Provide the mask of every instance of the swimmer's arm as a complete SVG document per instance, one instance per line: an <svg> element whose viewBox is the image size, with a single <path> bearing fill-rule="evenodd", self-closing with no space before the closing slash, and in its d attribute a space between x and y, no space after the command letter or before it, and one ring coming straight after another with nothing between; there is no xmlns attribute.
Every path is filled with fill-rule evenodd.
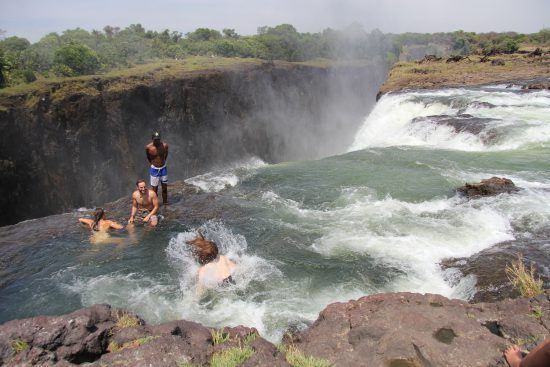
<svg viewBox="0 0 550 367"><path fill-rule="evenodd" d="M84 218L79 218L79 222L82 224L89 226L91 228L92 228L93 222L93 220Z"/></svg>
<svg viewBox="0 0 550 367"><path fill-rule="evenodd" d="M110 228L116 229L119 230L117 229L122 229L123 227L122 225L114 221L110 221Z"/></svg>
<svg viewBox="0 0 550 367"><path fill-rule="evenodd" d="M128 223L130 224L134 222L134 218L137 211L137 202L134 196L132 196L132 206L130 218L129 217Z"/></svg>
<svg viewBox="0 0 550 367"><path fill-rule="evenodd" d="M168 157L168 144L164 143L165 151L165 155L164 160L166 161Z"/></svg>

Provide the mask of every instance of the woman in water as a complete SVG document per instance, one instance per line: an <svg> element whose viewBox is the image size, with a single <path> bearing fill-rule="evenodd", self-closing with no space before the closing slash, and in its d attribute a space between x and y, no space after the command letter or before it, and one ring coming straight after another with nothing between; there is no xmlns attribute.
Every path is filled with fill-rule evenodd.
<svg viewBox="0 0 550 367"><path fill-rule="evenodd" d="M193 247L193 251L201 266L198 272L197 293L199 296L203 294L204 288L212 288L218 286L226 286L231 284L235 284L232 275L236 267L235 263L223 255L218 255L218 248L215 243L204 238L200 230L196 238L186 242Z"/></svg>
<svg viewBox="0 0 550 367"><path fill-rule="evenodd" d="M122 225L116 222L111 220L105 219L105 211L101 208L96 208L93 213L94 219L79 218L79 222L88 226L92 231L92 243L118 242L116 241L110 240L110 237L108 233L109 229L121 229L124 227Z"/></svg>

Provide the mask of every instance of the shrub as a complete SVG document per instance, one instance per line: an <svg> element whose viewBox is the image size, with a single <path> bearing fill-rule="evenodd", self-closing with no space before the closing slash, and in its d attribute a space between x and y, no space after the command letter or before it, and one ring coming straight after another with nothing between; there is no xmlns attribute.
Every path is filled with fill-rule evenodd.
<svg viewBox="0 0 550 367"><path fill-rule="evenodd" d="M116 327L120 329L139 326L141 323L138 317L130 314L126 312L123 312L119 315L117 315L117 321L115 325Z"/></svg>
<svg viewBox="0 0 550 367"><path fill-rule="evenodd" d="M98 71L100 67L100 61L95 51L83 44L75 42L72 42L63 46L55 52L54 63L57 66L62 68L65 67L70 69L76 75L81 75L92 74Z"/></svg>
<svg viewBox="0 0 550 367"><path fill-rule="evenodd" d="M229 340L229 334L224 332L221 330L211 329L211 334L213 345L216 345L221 344Z"/></svg>
<svg viewBox="0 0 550 367"><path fill-rule="evenodd" d="M523 297L534 297L543 293L543 281L539 278L535 278L535 269L532 264L529 270L525 266L522 255L518 253L518 258L506 267L506 273L509 280Z"/></svg>

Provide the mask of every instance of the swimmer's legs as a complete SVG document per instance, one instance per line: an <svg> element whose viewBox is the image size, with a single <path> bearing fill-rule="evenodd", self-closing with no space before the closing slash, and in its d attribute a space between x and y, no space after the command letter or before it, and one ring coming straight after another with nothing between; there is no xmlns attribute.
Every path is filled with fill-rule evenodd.
<svg viewBox="0 0 550 367"><path fill-rule="evenodd" d="M535 348L528 353L526 357L521 360L519 366L524 367L545 367L550 366L550 338L548 338L540 344Z"/></svg>
<svg viewBox="0 0 550 367"><path fill-rule="evenodd" d="M163 182L161 182L162 190L163 205L167 205L168 203L167 196L168 198L167 189L167 184ZM155 192L156 194L156 191Z"/></svg>
<svg viewBox="0 0 550 367"><path fill-rule="evenodd" d="M519 367L522 359L522 354L520 348L516 345L514 345L507 348L504 353L506 360L508 363L510 367Z"/></svg>

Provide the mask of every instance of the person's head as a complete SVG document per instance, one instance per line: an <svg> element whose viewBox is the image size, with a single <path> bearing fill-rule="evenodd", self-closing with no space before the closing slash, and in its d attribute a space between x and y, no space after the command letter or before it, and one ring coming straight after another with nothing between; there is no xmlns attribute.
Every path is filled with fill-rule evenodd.
<svg viewBox="0 0 550 367"><path fill-rule="evenodd" d="M157 144L161 142L161 137L160 132L156 131L155 130L152 134L152 140L154 144Z"/></svg>
<svg viewBox="0 0 550 367"><path fill-rule="evenodd" d="M214 260L215 260L218 255L218 249L217 245L213 242L203 238L204 237L198 237L190 241L187 241L188 244L192 245L194 254L201 265L205 265Z"/></svg>
<svg viewBox="0 0 550 367"><path fill-rule="evenodd" d="M143 194L146 193L147 189L146 181L141 179L136 181L136 186L138 191Z"/></svg>
<svg viewBox="0 0 550 367"><path fill-rule="evenodd" d="M105 213L103 209L98 207L98 208L95 209L93 213L94 218L93 227L92 225L93 230L98 230L98 224L100 220L104 219Z"/></svg>

